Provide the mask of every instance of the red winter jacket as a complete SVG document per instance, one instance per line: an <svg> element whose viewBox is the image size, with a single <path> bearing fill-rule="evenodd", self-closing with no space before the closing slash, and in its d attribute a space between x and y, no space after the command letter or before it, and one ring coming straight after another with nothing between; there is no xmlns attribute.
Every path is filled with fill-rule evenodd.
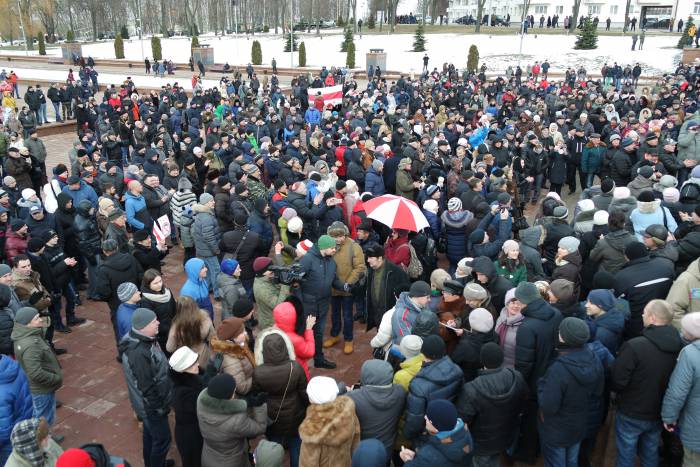
<svg viewBox="0 0 700 467"><path fill-rule="evenodd" d="M410 262L410 248L408 244L408 236L400 236L394 240L390 235L387 239L384 246L385 252L385 258L395 264L402 267L407 268Z"/></svg>
<svg viewBox="0 0 700 467"><path fill-rule="evenodd" d="M297 313L293 304L289 302L282 302L273 309L273 317L276 326L284 332L293 344L297 362L302 366L308 380L309 378L308 360L314 356L315 352L315 343L312 329L306 329L303 337L295 332L296 319Z"/></svg>
<svg viewBox="0 0 700 467"><path fill-rule="evenodd" d="M30 236L20 237L17 233L10 229L8 229L6 233L5 250L5 257L7 262L10 263L15 256L26 253L27 245Z"/></svg>

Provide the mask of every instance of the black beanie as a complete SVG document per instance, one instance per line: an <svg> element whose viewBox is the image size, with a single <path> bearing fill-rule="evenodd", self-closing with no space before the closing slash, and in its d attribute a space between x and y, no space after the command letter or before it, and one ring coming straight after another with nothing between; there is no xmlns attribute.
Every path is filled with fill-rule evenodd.
<svg viewBox="0 0 700 467"><path fill-rule="evenodd" d="M493 342L489 342L482 346L480 354L480 359L483 366L488 369L494 369L498 368L502 365L504 357L503 352L498 344Z"/></svg>
<svg viewBox="0 0 700 467"><path fill-rule="evenodd" d="M243 318L247 316L252 310L253 312L254 304L248 298L242 297L235 302L232 307L232 312L233 316L239 318Z"/></svg>
<svg viewBox="0 0 700 467"><path fill-rule="evenodd" d="M228 400L233 396L236 386L236 381L229 373L221 373L211 379L206 390L210 396L217 399Z"/></svg>
<svg viewBox="0 0 700 467"><path fill-rule="evenodd" d="M634 241L629 243L625 248L625 255L630 261L648 256L648 252L645 245L638 241Z"/></svg>
<svg viewBox="0 0 700 467"><path fill-rule="evenodd" d="M445 356L446 352L446 347L444 342L442 338L435 334L431 334L423 339L423 343L421 349L421 353L427 358L431 360L437 360Z"/></svg>
<svg viewBox="0 0 700 467"><path fill-rule="evenodd" d="M45 246L45 242L43 242L40 238L34 237L29 240L27 246L27 251L31 253L35 253Z"/></svg>

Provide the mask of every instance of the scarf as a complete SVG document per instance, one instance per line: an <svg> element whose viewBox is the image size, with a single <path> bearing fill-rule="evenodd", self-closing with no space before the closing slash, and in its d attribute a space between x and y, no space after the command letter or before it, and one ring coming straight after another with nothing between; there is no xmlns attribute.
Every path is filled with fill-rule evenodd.
<svg viewBox="0 0 700 467"><path fill-rule="evenodd" d="M143 291L142 294L143 298L153 302L162 304L170 301L172 296L171 292L168 288L164 288L162 292L159 293L155 292L149 292Z"/></svg>

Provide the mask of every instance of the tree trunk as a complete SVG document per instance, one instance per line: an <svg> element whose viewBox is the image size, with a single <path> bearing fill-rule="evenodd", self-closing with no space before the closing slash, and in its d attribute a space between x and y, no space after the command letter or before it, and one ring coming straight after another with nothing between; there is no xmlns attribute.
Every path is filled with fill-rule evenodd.
<svg viewBox="0 0 700 467"><path fill-rule="evenodd" d="M168 37L168 33L167 14L166 0L160 0L161 20L161 34L166 38Z"/></svg>
<svg viewBox="0 0 700 467"><path fill-rule="evenodd" d="M69 0L67 3L68 8L69 22L70 30L74 32L75 33L74 23L72 11L72 1Z"/></svg>
<svg viewBox="0 0 700 467"><path fill-rule="evenodd" d="M631 0L626 0L625 16L623 28L623 32L627 32L629 24L630 19L629 17L629 13L631 4Z"/></svg>
<svg viewBox="0 0 700 467"><path fill-rule="evenodd" d="M486 0L477 0L477 15L475 28L475 32L479 34L480 31L482 20L483 11L485 3ZM490 22L490 17L489 20Z"/></svg>
<svg viewBox="0 0 700 467"><path fill-rule="evenodd" d="M572 15L570 22L569 27L570 32L575 32L578 23L578 19L581 1L582 0L574 0L573 10Z"/></svg>

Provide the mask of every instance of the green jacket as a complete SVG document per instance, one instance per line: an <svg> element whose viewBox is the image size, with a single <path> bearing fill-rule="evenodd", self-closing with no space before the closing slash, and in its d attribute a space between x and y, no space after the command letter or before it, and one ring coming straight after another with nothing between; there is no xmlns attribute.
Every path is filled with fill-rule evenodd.
<svg viewBox="0 0 700 467"><path fill-rule="evenodd" d="M414 192L413 179L408 171L404 170L399 167L396 176L396 194L405 198L412 200L414 199Z"/></svg>
<svg viewBox="0 0 700 467"><path fill-rule="evenodd" d="M0 157L8 155L7 154L7 150L10 144L10 138L7 132L0 132Z"/></svg>
<svg viewBox="0 0 700 467"><path fill-rule="evenodd" d="M497 274L504 277L510 281L515 288L520 282L524 282L528 280L527 275L527 268L525 264L521 264L512 272L508 269L500 265L498 261L494 261L495 266Z"/></svg>
<svg viewBox="0 0 700 467"><path fill-rule="evenodd" d="M290 293L290 289L289 285L279 284L273 282L262 277L256 277L253 286L253 292L258 309L257 315L258 321L258 329L261 331L274 325L273 312L274 307L283 302Z"/></svg>
<svg viewBox="0 0 700 467"><path fill-rule="evenodd" d="M44 328L30 328L15 322L11 337L13 342L16 359L28 377L30 391L33 395L55 393L62 385L62 373L57 358L44 337Z"/></svg>

